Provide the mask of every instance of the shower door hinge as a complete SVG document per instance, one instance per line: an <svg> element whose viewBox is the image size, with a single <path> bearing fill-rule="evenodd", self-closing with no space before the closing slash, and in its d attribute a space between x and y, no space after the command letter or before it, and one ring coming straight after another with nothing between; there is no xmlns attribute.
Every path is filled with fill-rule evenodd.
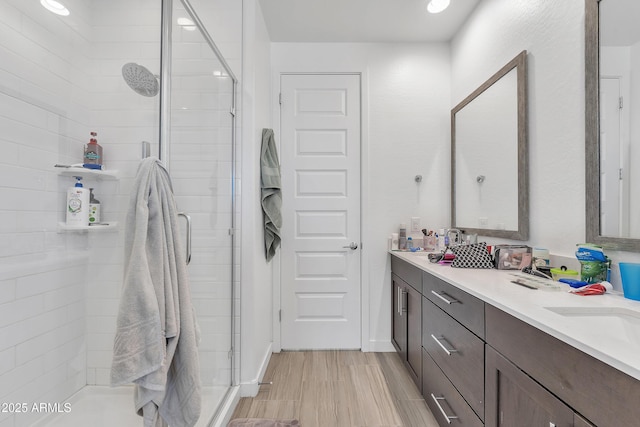
<svg viewBox="0 0 640 427"><path fill-rule="evenodd" d="M233 356L233 351L234 351L232 347L228 352L228 359L231 359Z"/></svg>
<svg viewBox="0 0 640 427"><path fill-rule="evenodd" d="M619 180L622 181L623 179L623 169L621 168L619 168Z"/></svg>
<svg viewBox="0 0 640 427"><path fill-rule="evenodd" d="M229 228L228 233L231 236L235 235L235 229L233 228Z"/></svg>
<svg viewBox="0 0 640 427"><path fill-rule="evenodd" d="M235 107L231 107L230 110L230 112L231 116L235 117L236 113Z"/></svg>
<svg viewBox="0 0 640 427"><path fill-rule="evenodd" d="M282 105L282 93L279 93L279 104Z"/></svg>
<svg viewBox="0 0 640 427"><path fill-rule="evenodd" d="M623 97L621 97L623 96L619 97L619 109L623 109Z"/></svg>

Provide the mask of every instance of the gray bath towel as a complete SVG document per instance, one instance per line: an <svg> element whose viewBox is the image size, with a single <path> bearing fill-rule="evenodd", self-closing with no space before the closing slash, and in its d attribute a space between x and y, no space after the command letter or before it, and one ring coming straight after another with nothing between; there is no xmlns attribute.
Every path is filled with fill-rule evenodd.
<svg viewBox="0 0 640 427"><path fill-rule="evenodd" d="M133 186L126 223L125 238L125 273L118 315L111 374L111 385L135 384L135 409L144 419L144 427L183 427L195 425L200 415L201 399L195 318L192 306L184 253L178 225L177 212L171 183L168 173L156 158L146 158L140 164Z"/></svg>
<svg viewBox="0 0 640 427"><path fill-rule="evenodd" d="M280 230L282 226L281 206L282 204L280 167L276 145L274 137L274 133L272 129L263 129L262 133L261 160L261 202L264 215L264 237L267 261L271 260L275 254L277 249L281 242Z"/></svg>

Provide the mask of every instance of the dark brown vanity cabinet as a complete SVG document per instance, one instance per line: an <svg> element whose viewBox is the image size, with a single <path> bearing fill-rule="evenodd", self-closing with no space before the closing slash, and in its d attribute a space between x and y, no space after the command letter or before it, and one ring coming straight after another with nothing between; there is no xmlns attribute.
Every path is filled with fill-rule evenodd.
<svg viewBox="0 0 640 427"><path fill-rule="evenodd" d="M493 427L510 425L533 426L617 427L622 426L640 426L640 381L562 341L494 307L487 305L486 316L486 426ZM530 418L549 421L535 424L522 421ZM519 424L508 424L500 419L520 420Z"/></svg>
<svg viewBox="0 0 640 427"><path fill-rule="evenodd" d="M421 324L422 320L421 301L421 270L402 260L392 257L392 321L392 341L415 384L420 390L422 386Z"/></svg>
<svg viewBox="0 0 640 427"><path fill-rule="evenodd" d="M484 415L484 346L484 303L475 297L428 273L423 273L422 329L423 361L423 396L440 425L482 426Z"/></svg>
<svg viewBox="0 0 640 427"><path fill-rule="evenodd" d="M397 257L392 255L393 309L393 342L438 423L443 427L451 425L469 427L640 427L640 381L492 305L429 273Z"/></svg>
<svg viewBox="0 0 640 427"><path fill-rule="evenodd" d="M574 425L574 413L570 408L513 364L488 345L486 351L486 393L487 399L486 426L508 426L531 427L547 426L570 427Z"/></svg>

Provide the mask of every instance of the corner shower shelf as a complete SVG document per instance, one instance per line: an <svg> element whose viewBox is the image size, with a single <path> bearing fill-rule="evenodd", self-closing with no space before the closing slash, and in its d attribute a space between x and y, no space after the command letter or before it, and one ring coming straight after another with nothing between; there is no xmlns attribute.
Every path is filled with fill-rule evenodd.
<svg viewBox="0 0 640 427"><path fill-rule="evenodd" d="M105 223L100 225L86 226L69 226L63 222L58 222L58 233L65 232L84 232L88 231L93 232L115 232L118 228L118 222L113 222Z"/></svg>
<svg viewBox="0 0 640 427"><path fill-rule="evenodd" d="M59 175L71 177L80 176L84 179L93 179L98 181L107 180L118 180L118 170L97 170L73 166L74 167L55 168ZM118 222L110 222L98 225L86 226L69 226L64 222L58 222L57 233L70 232L115 232L118 228Z"/></svg>
<svg viewBox="0 0 640 427"><path fill-rule="evenodd" d="M80 176L84 179L111 180L118 180L118 170L96 170L80 167L69 167L67 168L56 168L59 174L63 176Z"/></svg>

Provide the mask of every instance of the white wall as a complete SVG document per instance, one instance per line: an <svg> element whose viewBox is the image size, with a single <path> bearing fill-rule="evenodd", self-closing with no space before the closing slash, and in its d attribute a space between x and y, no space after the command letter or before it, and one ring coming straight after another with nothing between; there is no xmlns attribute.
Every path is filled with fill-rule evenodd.
<svg viewBox="0 0 640 427"><path fill-rule="evenodd" d="M242 237L242 252L240 324L241 353L240 366L241 375L240 379L242 396L255 395L270 356L273 337L273 269L279 258L279 252L271 262L267 263L265 257L263 217L260 201L260 153L262 128L273 128L270 112L270 43L258 1L254 0L245 0L243 11L243 28L244 34L242 80L242 187L241 195L243 232Z"/></svg>
<svg viewBox="0 0 640 427"><path fill-rule="evenodd" d="M522 50L528 50L530 205L530 245L546 247L553 252L573 256L575 244L583 242L585 234L584 177L584 7L582 0L572 0L560 3L541 0L489 0L481 3L452 43L452 106L459 102Z"/></svg>
<svg viewBox="0 0 640 427"><path fill-rule="evenodd" d="M449 175L450 171L449 126L450 66L449 47L445 44L428 44L274 43L272 47L273 87L279 88L279 75L283 72L362 72L363 91L362 142L362 233L363 251L362 278L364 349L370 351L390 351L391 320L390 315L390 269L387 252L387 237L397 231L400 223L409 223L412 216L422 217L422 227L437 228L449 224ZM419 174L423 176L422 184L416 184L414 177ZM276 103L273 111L279 111Z"/></svg>
<svg viewBox="0 0 640 427"><path fill-rule="evenodd" d="M584 0L574 0L551 2L544 0L486 0L482 1L452 43L452 90L451 105L455 105L522 50L528 50L530 205L530 234L529 245L549 248L552 253L575 259L575 244L585 242L585 139L584 104L585 100L584 77ZM625 260L640 260L640 254L607 251L615 262ZM614 267L614 287L621 287Z"/></svg>

